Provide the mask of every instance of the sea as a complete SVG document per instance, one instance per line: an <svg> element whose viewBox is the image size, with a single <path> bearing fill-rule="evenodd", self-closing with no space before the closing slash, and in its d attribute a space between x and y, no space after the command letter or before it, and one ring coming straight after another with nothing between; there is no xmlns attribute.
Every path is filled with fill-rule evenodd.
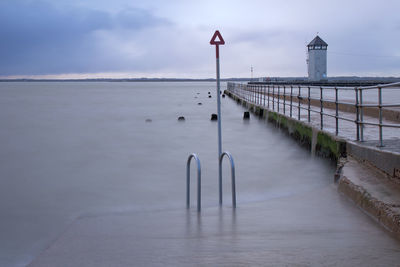
<svg viewBox="0 0 400 267"><path fill-rule="evenodd" d="M218 165L217 122L209 119L217 111L216 82L0 82L0 266L25 266L33 262L56 243L63 234L82 218L121 214L129 214L132 220L139 219L143 213L150 214L172 211L186 211L186 163L190 153L196 153L201 161L202 193L202 208L205 212L218 208ZM238 210L257 205L265 216L260 217L257 212L247 212L245 224L266 219L269 213L268 203L274 201L276 209L271 215L288 208L279 207L279 200L299 196L313 196L314 192L324 192L324 203L331 199L332 206L320 206L315 198L315 206L310 208L314 214L320 210L336 210L331 214L321 213L328 220L340 218L345 213L346 222L351 221L356 227L358 220L370 220L364 214L339 197L334 184L335 166L328 160L315 157L278 129L252 115L250 120L243 120L244 108L229 98L221 96L222 149L232 154L236 169L236 190ZM232 210L230 182L231 177L229 161L223 161L224 198L224 209ZM196 164L191 164L191 211L196 212ZM384 237L390 241L375 241L383 249L392 244L389 237ZM372 228L382 237L381 229L370 221L366 229ZM186 265L186 260L166 262L166 265ZM241 233L239 218L237 234L245 235L251 229L244 227ZM144 257L138 266L152 265ZM212 230L218 234L225 230L216 227ZM170 230L166 227L157 230L166 233ZM282 221L287 222L283 213ZM223 82L222 91L227 86ZM130 231L142 231L134 228ZM182 115L185 120L178 120Z"/></svg>

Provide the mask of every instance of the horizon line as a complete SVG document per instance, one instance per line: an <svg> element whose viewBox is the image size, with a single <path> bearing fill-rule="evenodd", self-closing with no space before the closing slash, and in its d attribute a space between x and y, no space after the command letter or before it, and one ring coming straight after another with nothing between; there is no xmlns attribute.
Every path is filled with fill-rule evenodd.
<svg viewBox="0 0 400 267"><path fill-rule="evenodd" d="M106 78L108 77L100 78L5 78L7 77L1 78L0 76L0 82L15 81L133 81L131 82L138 81L216 81L216 78L163 78L165 77L157 78L146 77L136 78ZM275 80L280 79L286 80L287 79L308 80L308 77L304 76L275 76L273 77L257 77L253 78L247 77L241 77L233 78L235 77L225 78L221 78L220 81L258 81L261 79ZM331 76L326 79L341 79L345 78L349 79L400 79L400 77L390 76Z"/></svg>

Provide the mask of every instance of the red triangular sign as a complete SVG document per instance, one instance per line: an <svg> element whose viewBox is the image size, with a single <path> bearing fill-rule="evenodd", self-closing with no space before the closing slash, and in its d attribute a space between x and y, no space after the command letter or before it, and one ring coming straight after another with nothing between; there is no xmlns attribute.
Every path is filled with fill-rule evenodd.
<svg viewBox="0 0 400 267"><path fill-rule="evenodd" d="M211 45L224 45L225 43L225 42L220 33L218 30L216 30L210 42Z"/></svg>

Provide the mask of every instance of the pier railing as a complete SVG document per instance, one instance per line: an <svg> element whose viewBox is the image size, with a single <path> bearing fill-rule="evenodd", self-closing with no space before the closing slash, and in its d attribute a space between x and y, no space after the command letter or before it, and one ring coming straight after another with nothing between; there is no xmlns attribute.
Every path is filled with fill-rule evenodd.
<svg viewBox="0 0 400 267"><path fill-rule="evenodd" d="M364 87L338 87L278 84L245 84L228 82L228 91L238 96L248 102L288 116L300 120L319 126L321 130L329 130L333 132L337 135L342 135L352 138L348 135L350 131L357 141L378 140L378 146L384 146L384 135L383 131L391 128L397 130L397 134L393 132L389 135L399 137L400 121L400 83L396 83ZM368 127L368 135L365 134Z"/></svg>

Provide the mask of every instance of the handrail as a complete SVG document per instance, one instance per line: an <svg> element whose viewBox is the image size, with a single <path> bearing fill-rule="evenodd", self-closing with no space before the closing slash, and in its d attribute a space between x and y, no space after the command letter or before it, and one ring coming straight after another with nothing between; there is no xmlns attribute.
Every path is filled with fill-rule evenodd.
<svg viewBox="0 0 400 267"><path fill-rule="evenodd" d="M340 126L339 121L353 122L357 141L364 141L365 125L375 126L378 130L378 135L376 139L379 141L379 147L384 146L383 130L386 128L396 128L400 129L400 123L394 124L384 121L382 117L389 116L389 121L396 118L392 110L388 110L388 108L400 108L400 103L396 101L396 103L390 102L385 104L382 100L382 96L384 92L384 88L396 89L396 92L400 92L400 82L389 84L381 84L373 86L334 87L322 86L298 85L264 84L241 84L229 82L227 90L253 104L265 107L279 113L286 114L286 107L290 106L290 117L297 117L298 120L302 120L305 116L309 123L311 122L310 113L315 113L320 115L319 125L322 130L326 128L324 121L324 116L333 117L335 120L334 124L335 130L335 134L339 135ZM363 100L363 90L370 90L373 89L378 90L378 99L372 102ZM345 95L345 99L339 99L338 94L339 91L346 91ZM254 100L264 98L264 103ZM297 114L293 114L294 108L297 108ZM286 87L291 89L287 95ZM302 114L303 109L307 111L307 114ZM312 108L312 106L320 108L318 110ZM283 85L283 95L280 89ZM312 89L315 94L309 94ZM373 120L365 116L372 116ZM316 91L320 91L317 97ZM378 123L374 122L376 117ZM289 104L285 100L290 100ZM351 91L355 92L352 95Z"/></svg>
<svg viewBox="0 0 400 267"><path fill-rule="evenodd" d="M197 164L197 211L200 212L201 208L201 166L200 161L198 157L195 153L191 153L193 154L190 154L187 161L186 172L186 199L186 205L188 210L190 207L190 167L191 159L193 158L196 160Z"/></svg>
<svg viewBox="0 0 400 267"><path fill-rule="evenodd" d="M235 168L234 161L232 156L228 151L224 151L220 156L219 161L219 168L221 171L222 173L222 169L221 167L224 156L226 156L229 158L231 166L231 173L232 193L232 204L233 208L236 208L236 195L235 176ZM222 176L221 174L219 181L219 204L222 205Z"/></svg>

